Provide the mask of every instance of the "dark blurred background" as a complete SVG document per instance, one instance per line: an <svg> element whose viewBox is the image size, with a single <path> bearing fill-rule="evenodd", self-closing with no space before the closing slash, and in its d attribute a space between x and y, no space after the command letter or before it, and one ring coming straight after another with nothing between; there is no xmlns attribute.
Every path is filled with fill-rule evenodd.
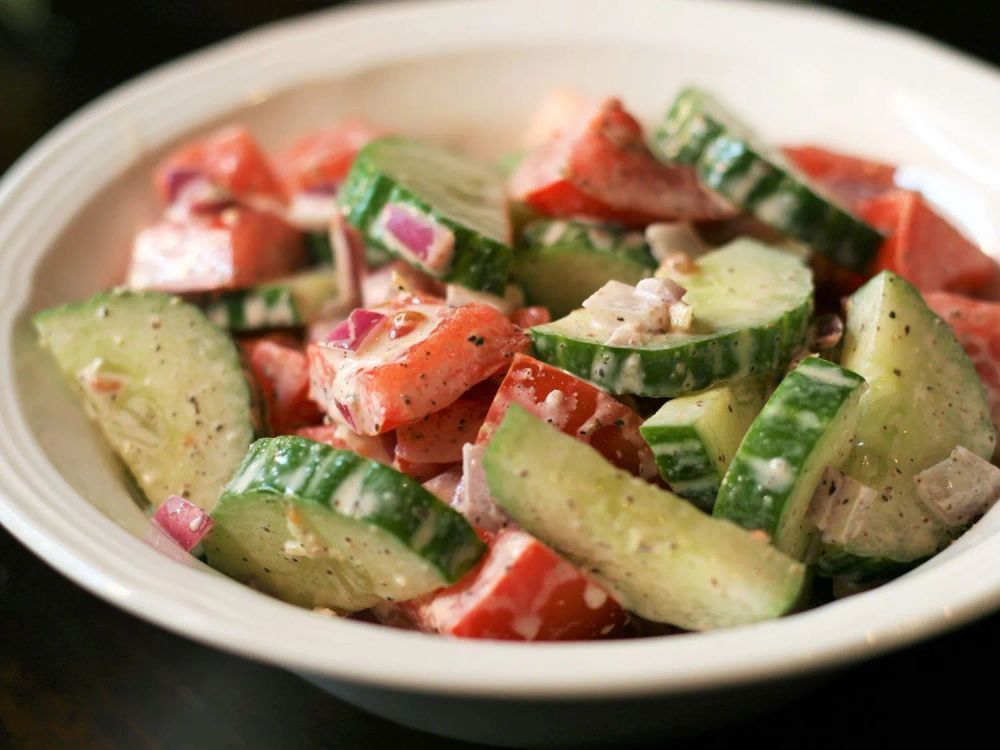
<svg viewBox="0 0 1000 750"><path fill-rule="evenodd" d="M197 750L204 748L342 748L346 750L407 746L411 749L459 750L470 746L417 734L356 711L286 673L218 653L170 635L111 608L61 578L0 529L0 748L87 748ZM267 22L335 4L305 0L0 0L0 172L58 121L117 84L174 57ZM990 730L995 701L1000 615L958 632L846 671L790 705L737 727L720 727L716 733L671 746L690 748L730 747L750 740L778 747L928 746L932 743L961 743ZM908 27L997 64L1000 60L993 2L872 1L820 3Z"/></svg>

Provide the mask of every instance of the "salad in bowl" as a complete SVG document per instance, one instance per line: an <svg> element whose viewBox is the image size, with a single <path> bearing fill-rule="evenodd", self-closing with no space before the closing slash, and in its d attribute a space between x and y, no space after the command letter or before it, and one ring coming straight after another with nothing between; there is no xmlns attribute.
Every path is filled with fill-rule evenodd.
<svg viewBox="0 0 1000 750"><path fill-rule="evenodd" d="M762 143L739 116L707 92L692 86L681 91L648 133L617 98L596 100L562 89L545 98L512 156L497 165L354 118L308 133L280 152L267 155L249 131L235 124L174 150L152 174L162 214L136 234L122 286L36 315L36 332L148 502L154 522L180 546L230 577L296 606L449 636L529 641L616 638L720 628L776 618L888 580L942 551L1000 497L994 422L1000 418L1000 376L994 366L999 267L918 193L896 185L894 166L813 146L783 147Z"/></svg>

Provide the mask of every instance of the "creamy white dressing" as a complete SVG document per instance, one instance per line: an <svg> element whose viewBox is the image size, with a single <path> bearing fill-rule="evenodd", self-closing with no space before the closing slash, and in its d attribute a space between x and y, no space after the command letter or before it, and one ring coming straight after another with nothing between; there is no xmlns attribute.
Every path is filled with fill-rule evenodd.
<svg viewBox="0 0 1000 750"><path fill-rule="evenodd" d="M788 491L794 483L795 475L792 465L783 457L778 457L767 459L755 456L746 456L745 460L753 472L755 482L766 491L781 493Z"/></svg>

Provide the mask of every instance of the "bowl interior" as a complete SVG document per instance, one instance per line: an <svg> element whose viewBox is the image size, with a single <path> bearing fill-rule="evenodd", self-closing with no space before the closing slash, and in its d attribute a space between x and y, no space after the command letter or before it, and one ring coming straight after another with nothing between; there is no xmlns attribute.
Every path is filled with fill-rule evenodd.
<svg viewBox="0 0 1000 750"><path fill-rule="evenodd" d="M358 113L403 132L452 144L490 160L517 146L518 133L539 97L551 87L570 84L594 95L616 94L648 124L661 115L679 86L693 81L713 90L747 116L761 134L777 143L817 142L904 164L903 179L926 192L990 253L1000 254L1000 150L988 128L997 105L929 83L923 67L872 66L880 50L920 48L933 62L936 54L910 41L853 26L841 20L726 3L635 3L632 17L603 20L604 3L573 4L579 15L559 27L555 11L528 3L479 5L475 13L448 4L421 15L419 10L396 10L387 38L375 39L376 26L363 26L338 62L322 52L336 47L340 16L319 16L308 26L282 28L207 59L198 70L188 63L156 74L162 106L172 113L162 121L144 114L137 101L152 96L152 83L117 93L118 105L91 113L106 131L108 152L77 155L64 169L95 173L65 207L38 197L32 211L52 213L51 228L23 264L11 265L12 281L22 290L12 328L13 398L31 450L39 450L76 495L134 537L147 538L150 524L120 470L47 357L35 345L27 319L36 310L88 295L121 280L132 234L158 214L150 186L151 167L176 141L226 122L244 122L270 147L279 147L313 126ZM995 511L945 554L907 577L916 579L996 534L1000 518ZM241 60L261 59L254 71L233 75L233 83L205 83L215 63L228 72ZM926 68L937 72L966 63L948 58ZM189 94L178 81L185 74L201 82ZM205 593L230 584L205 575ZM445 8L455 17L450 26L440 20ZM408 24L426 37L407 36ZM824 45L830 54L806 54ZM521 33L533 20L536 32Z"/></svg>

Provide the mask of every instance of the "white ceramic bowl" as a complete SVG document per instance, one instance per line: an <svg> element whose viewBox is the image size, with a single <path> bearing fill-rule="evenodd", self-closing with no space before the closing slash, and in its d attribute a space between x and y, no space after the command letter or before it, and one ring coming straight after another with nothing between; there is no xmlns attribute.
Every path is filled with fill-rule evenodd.
<svg viewBox="0 0 1000 750"><path fill-rule="evenodd" d="M48 305L87 295L119 279L130 234L154 213L147 177L154 158L181 136L237 116L273 145L322 120L357 111L412 133L452 140L491 156L507 146L539 95L553 84L572 83L594 93L616 92L648 120L659 114L681 83L695 81L717 90L777 141L818 141L905 163L907 179L922 186L992 253L1000 249L1000 140L1000 76L981 64L901 32L799 7L717 2L525 0L512 2L381 5L320 14L265 29L161 68L100 98L49 134L7 174L0 188L0 521L40 556L82 586L136 615L204 643L302 672L339 695L399 721L446 734L506 744L570 744L682 730L748 710L795 685L788 680L864 658L967 621L1000 604L1000 513L994 511L956 545L927 565L881 589L780 620L721 632L622 642L534 645L452 641L318 616L265 597L189 561L182 565L140 541L149 529L101 442L45 358L33 344L26 315Z"/></svg>

